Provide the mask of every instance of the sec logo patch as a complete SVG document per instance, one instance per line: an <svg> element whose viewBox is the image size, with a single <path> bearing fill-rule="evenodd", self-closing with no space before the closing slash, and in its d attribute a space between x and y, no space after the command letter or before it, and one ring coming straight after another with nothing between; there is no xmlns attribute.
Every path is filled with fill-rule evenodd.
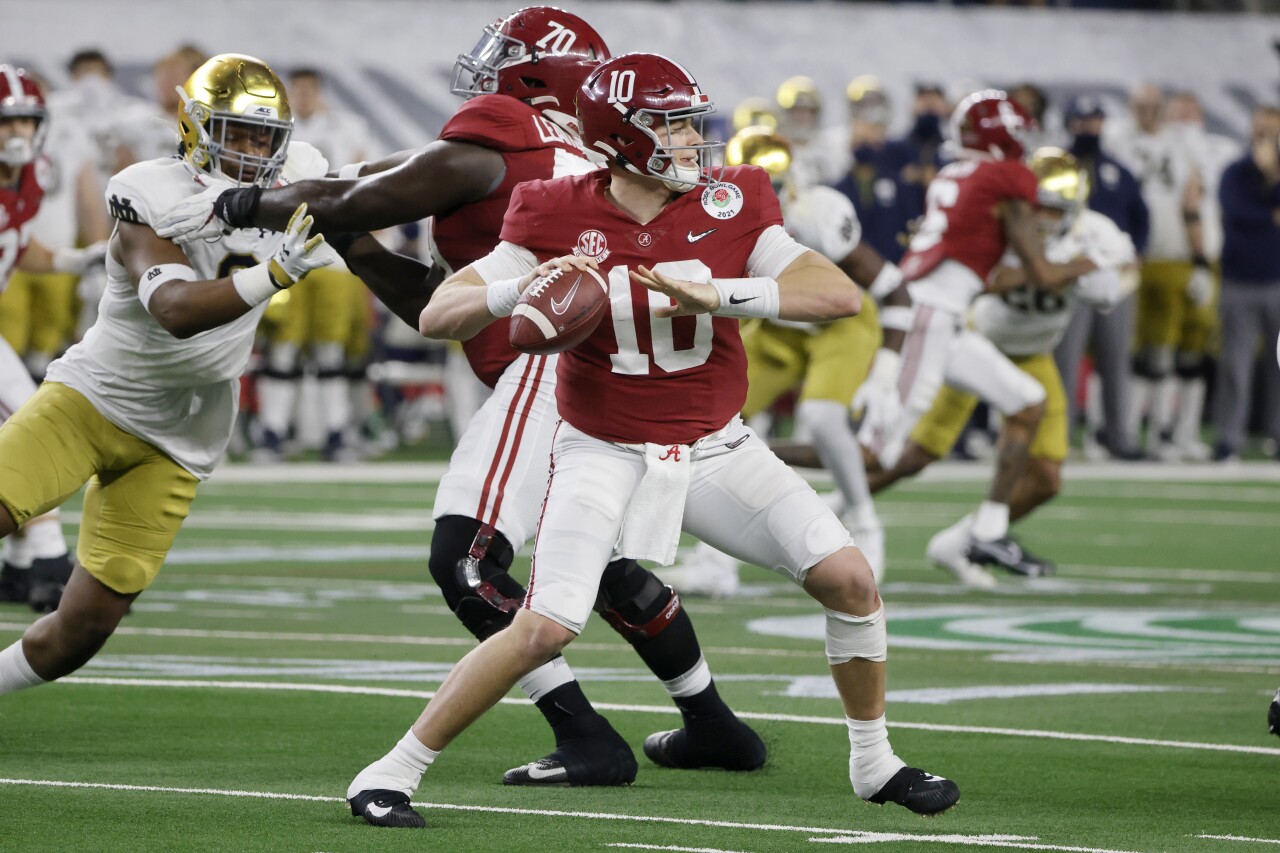
<svg viewBox="0 0 1280 853"><path fill-rule="evenodd" d="M719 220L727 220L733 218L741 211L743 204L743 192L733 183L723 182L710 185L702 193L701 202L703 209L712 217Z"/></svg>

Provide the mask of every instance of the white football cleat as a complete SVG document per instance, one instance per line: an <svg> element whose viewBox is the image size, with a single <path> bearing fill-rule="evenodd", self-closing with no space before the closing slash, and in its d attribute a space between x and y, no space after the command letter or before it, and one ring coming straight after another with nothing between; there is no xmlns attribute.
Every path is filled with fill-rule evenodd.
<svg viewBox="0 0 1280 853"><path fill-rule="evenodd" d="M883 581L885 570L885 533L884 528L877 518L873 518L869 521L865 521L860 525L849 522L847 526L856 546L866 558L872 570L877 586Z"/></svg>
<svg viewBox="0 0 1280 853"><path fill-rule="evenodd" d="M738 595L740 584L738 563L736 559L701 542L692 554L669 569L660 570L659 577L681 594L717 598L730 598Z"/></svg>
<svg viewBox="0 0 1280 853"><path fill-rule="evenodd" d="M950 571L961 584L969 588L982 589L991 589L997 586L997 580L991 573L968 560L964 553L969 543L968 517L957 524L943 530L931 537L926 548L926 556L936 564Z"/></svg>

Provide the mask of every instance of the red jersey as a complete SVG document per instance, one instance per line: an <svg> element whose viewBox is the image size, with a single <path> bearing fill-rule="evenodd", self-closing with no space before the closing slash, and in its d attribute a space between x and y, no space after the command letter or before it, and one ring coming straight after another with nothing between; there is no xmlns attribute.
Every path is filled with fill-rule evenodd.
<svg viewBox="0 0 1280 853"><path fill-rule="evenodd" d="M552 181L533 181L516 189L500 237L531 251L539 262L572 253L596 258L610 288L610 305L598 328L581 344L558 357L557 405L561 416L575 427L601 440L624 443L686 444L720 429L740 411L746 395L746 360L737 319L706 314L666 319L655 317L652 309L673 304L670 299L631 281L627 272L640 264L673 277L695 281L746 277L748 260L765 228L783 223L780 207L765 171L753 165L726 169L722 184L678 195L650 222L641 226L604 197L612 175L607 171Z"/></svg>
<svg viewBox="0 0 1280 853"><path fill-rule="evenodd" d="M506 170L500 183L487 197L435 217L432 232L437 254L452 273L488 254L496 246L513 189L525 181L579 174L598 168L585 155L579 141L523 101L504 95L483 95L467 100L446 124L438 139L474 143L502 154ZM462 345L473 370L486 385L493 387L507 366L520 354L508 344L509 319L496 322Z"/></svg>
<svg viewBox="0 0 1280 853"><path fill-rule="evenodd" d="M1026 165L1016 160L961 160L945 166L930 183L927 193L927 209L919 231L912 239L907 254L899 265L908 283L922 278L948 258L968 267L983 283L1006 250L1006 237L1002 222L997 216L997 206L1006 200L1021 199L1034 204L1037 197L1037 178Z"/></svg>
<svg viewBox="0 0 1280 853"><path fill-rule="evenodd" d="M44 196L50 175L50 164L41 157L23 166L16 184L11 187L0 187L0 292L7 285L8 280L29 242L31 223L37 214Z"/></svg>

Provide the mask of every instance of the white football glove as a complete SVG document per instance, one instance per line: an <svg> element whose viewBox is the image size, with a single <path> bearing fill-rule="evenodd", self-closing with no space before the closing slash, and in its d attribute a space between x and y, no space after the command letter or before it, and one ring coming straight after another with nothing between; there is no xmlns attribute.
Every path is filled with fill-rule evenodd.
<svg viewBox="0 0 1280 853"><path fill-rule="evenodd" d="M52 254L52 264L55 271L60 273L83 274L88 268L103 264L108 248L108 241L102 240L83 248L64 248L55 250Z"/></svg>
<svg viewBox="0 0 1280 853"><path fill-rule="evenodd" d="M235 188L235 183L208 178L210 184L207 189L181 201L160 217L152 228L158 236L184 246L200 240L213 242L234 230L216 217L214 203L224 190Z"/></svg>
<svg viewBox="0 0 1280 853"><path fill-rule="evenodd" d="M304 202L295 210L286 227L283 240L269 260L269 270L274 284L280 289L290 287L313 270L335 263L339 258L337 252L326 243L323 235L308 236L313 225L313 218L307 214L307 206Z"/></svg>
<svg viewBox="0 0 1280 853"><path fill-rule="evenodd" d="M855 413L863 411L860 434L879 435L884 434L898 421L902 413L902 404L897 385L901 369L901 357L899 353L881 347L877 352L868 375L853 397L851 408Z"/></svg>
<svg viewBox="0 0 1280 853"><path fill-rule="evenodd" d="M1214 293L1214 283L1212 270L1206 266L1196 265L1186 285L1186 294L1198 308L1209 305L1212 301Z"/></svg>

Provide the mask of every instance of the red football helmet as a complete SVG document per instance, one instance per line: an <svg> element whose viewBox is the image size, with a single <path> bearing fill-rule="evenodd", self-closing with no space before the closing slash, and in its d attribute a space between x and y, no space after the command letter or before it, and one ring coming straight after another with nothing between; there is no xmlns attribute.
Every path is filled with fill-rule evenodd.
<svg viewBox="0 0 1280 853"><path fill-rule="evenodd" d="M43 94L34 80L23 69L7 64L0 64L0 120L15 118L33 118L37 121L34 137L30 139L22 136L10 135L0 145L0 162L10 166L20 166L33 161L40 154L47 130L46 106Z"/></svg>
<svg viewBox="0 0 1280 853"><path fill-rule="evenodd" d="M1036 121L1022 106L1001 90L987 89L968 95L956 106L951 119L952 141L962 149L990 155L998 159L1022 159L1030 143L1029 134L1038 128Z"/></svg>
<svg viewBox="0 0 1280 853"><path fill-rule="evenodd" d="M676 62L656 54L630 53L605 61L587 78L578 95L577 106L584 141L588 147L606 155L609 162L637 174L661 178L671 190L682 192L716 182L718 175L709 168L709 153L724 148L724 142L702 142L674 147L661 141L654 128L661 122L671 140L671 123L687 119L692 120L700 138L704 117L715 111L714 103L703 93L690 73ZM700 167L681 167L675 161L676 151L697 151Z"/></svg>
<svg viewBox="0 0 1280 853"><path fill-rule="evenodd" d="M455 63L450 91L465 97L494 93L508 95L529 102L532 106L564 116L578 130L573 108L574 96L584 80L599 63L610 56L604 41L592 27L576 15L551 6L535 6L522 9L485 27L482 38L469 54L460 54Z"/></svg>

